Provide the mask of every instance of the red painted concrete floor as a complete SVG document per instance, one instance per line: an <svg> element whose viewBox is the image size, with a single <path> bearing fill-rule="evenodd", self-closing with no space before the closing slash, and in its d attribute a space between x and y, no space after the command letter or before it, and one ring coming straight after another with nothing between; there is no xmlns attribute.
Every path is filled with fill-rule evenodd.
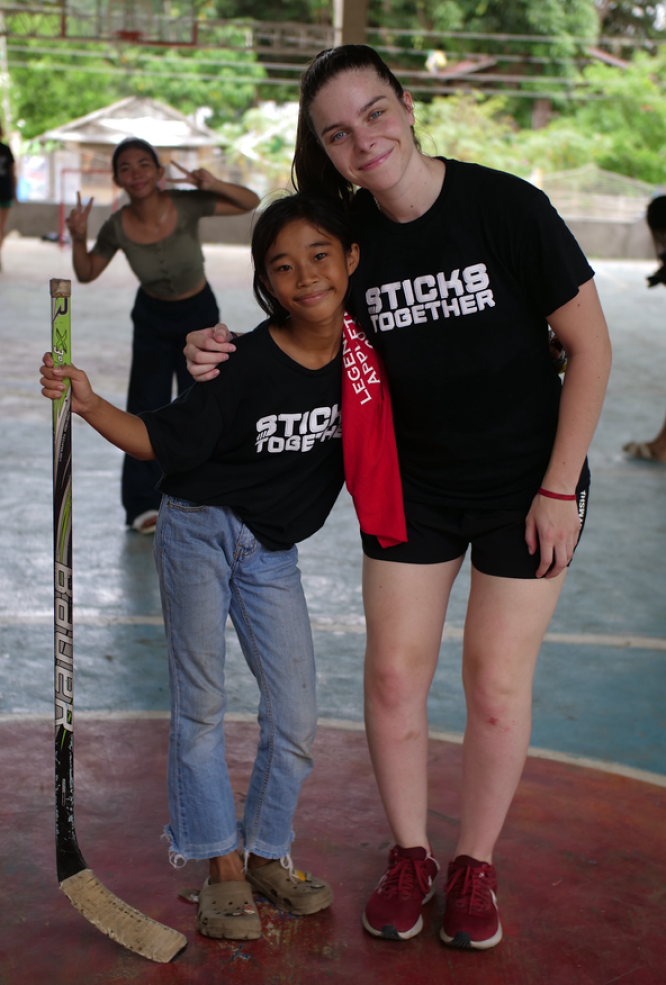
<svg viewBox="0 0 666 985"><path fill-rule="evenodd" d="M666 909L666 789L618 776L539 759L530 760L496 854L505 940L491 953L467 953L448 950L438 940L442 903L441 891L427 907L426 928L416 940L396 943L372 939L360 928L360 911L383 869L389 841L362 734L321 728L316 743L316 767L303 792L297 818L294 859L332 882L336 899L330 911L296 920L260 901L265 936L260 941L234 944L210 941L195 934L195 907L178 899L178 889L203 882L205 865L198 863L176 872L168 865L165 843L159 839L166 814L165 779L167 725L166 721L79 721L76 732L76 812L79 841L86 860L100 880L123 899L187 935L190 947L170 965L155 965L106 939L74 910L56 885L53 841L52 730L46 723L0 725L0 904L0 985L107 985L111 983L237 985L313 985L342 982L477 985L662 985L666 980L663 938ZM431 834L435 855L444 863L454 849L457 828L460 746L431 742ZM255 726L235 723L228 726L229 770L241 801L256 742Z"/></svg>

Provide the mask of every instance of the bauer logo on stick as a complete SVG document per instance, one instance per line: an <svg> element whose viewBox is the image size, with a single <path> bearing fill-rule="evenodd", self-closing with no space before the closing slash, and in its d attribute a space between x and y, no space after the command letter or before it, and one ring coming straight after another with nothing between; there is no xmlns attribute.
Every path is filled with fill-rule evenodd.
<svg viewBox="0 0 666 985"><path fill-rule="evenodd" d="M152 919L125 903L106 888L86 865L78 845L74 824L73 781L73 702L74 680L73 628L71 386L67 385L62 397L53 403L54 577L55 753L56 845L57 870L60 887L76 909L103 933L127 948L157 962L168 963L187 946L187 940L182 934ZM71 365L71 280L52 279L50 283L51 302L52 350L54 362L61 367Z"/></svg>

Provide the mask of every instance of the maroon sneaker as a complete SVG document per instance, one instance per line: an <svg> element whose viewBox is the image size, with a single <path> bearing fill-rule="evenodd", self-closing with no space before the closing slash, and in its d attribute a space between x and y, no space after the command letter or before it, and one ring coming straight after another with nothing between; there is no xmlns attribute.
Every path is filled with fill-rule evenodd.
<svg viewBox="0 0 666 985"><path fill-rule="evenodd" d="M502 929L499 919L496 898L497 881L494 866L463 855L449 863L446 887L446 909L440 937L447 945L462 949L490 949L502 940Z"/></svg>
<svg viewBox="0 0 666 985"><path fill-rule="evenodd" d="M437 861L422 847L406 849L396 845L389 852L389 866L369 900L362 918L363 927L372 935L391 940L406 940L418 934L423 929L422 905L431 899L435 891L433 883L439 869Z"/></svg>

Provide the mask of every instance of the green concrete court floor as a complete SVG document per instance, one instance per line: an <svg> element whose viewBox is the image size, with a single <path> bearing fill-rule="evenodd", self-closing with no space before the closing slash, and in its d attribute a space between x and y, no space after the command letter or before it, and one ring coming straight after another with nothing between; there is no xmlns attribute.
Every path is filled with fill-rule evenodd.
<svg viewBox="0 0 666 985"><path fill-rule="evenodd" d="M533 746L666 774L666 750L663 700L666 671L666 564L666 467L626 459L620 448L628 439L648 439L656 433L666 411L666 290L645 288L645 275L655 267L650 262L597 261L597 281L612 334L615 358L607 400L590 456L593 477L587 526L541 654L535 685ZM3 534L0 574L0 714L48 713L51 706L51 443L49 407L39 394L36 369L49 342L49 277L70 275L71 254L47 242L9 237L3 251L1 336L6 374L0 382ZM74 428L74 510L77 684L78 710L165 710L168 706L164 644L150 542L124 529L119 497L120 454L77 419ZM301 547L302 568L315 632L321 713L323 717L362 720L361 673L364 640L358 531L348 497L343 493L326 528ZM130 350L130 310L136 284L123 256L118 255L97 283L73 286L73 355L106 397L123 404ZM468 574L465 570L456 586L430 702L431 727L459 735L465 726L459 668ZM260 317L251 295L248 249L242 247L206 246L207 270L225 319L234 329L249 330ZM244 666L234 634L230 633L230 711L252 714L256 701L253 680Z"/></svg>

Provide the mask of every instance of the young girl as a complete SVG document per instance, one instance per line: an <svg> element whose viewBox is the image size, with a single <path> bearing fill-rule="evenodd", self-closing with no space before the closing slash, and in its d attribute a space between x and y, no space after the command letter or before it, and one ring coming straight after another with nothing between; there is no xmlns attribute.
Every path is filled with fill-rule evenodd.
<svg viewBox="0 0 666 985"><path fill-rule="evenodd" d="M140 282L132 314L134 328L132 361L126 410L134 414L161 407L170 401L174 375L180 392L192 385L182 353L186 333L209 324L219 317L217 303L204 275L204 260L198 235L198 222L201 217L241 215L256 207L259 200L254 191L219 180L202 168L181 177L196 187L195 191L163 190L159 187L165 174L154 147L140 138L128 138L115 148L112 159L113 180L128 195L130 203L106 220L91 251L87 251L87 221L93 199L82 209L80 200L66 221L72 238L74 269L78 280L84 284L97 279L120 248ZM160 476L158 463L126 457L123 469L122 498L127 524L145 535L154 531L160 497L155 488Z"/></svg>
<svg viewBox="0 0 666 985"><path fill-rule="evenodd" d="M64 389L63 376L72 380L72 408L111 442L142 462L157 459L164 473L159 487L163 496L155 543L170 667L171 723L168 771L170 856L174 864L189 859L209 859L209 876L200 895L196 928L205 936L235 939L259 938L262 927L251 895L254 889L293 914L309 914L331 905L332 892L326 883L294 868L289 854L294 814L301 786L312 767L310 751L316 728L315 673L311 631L299 574L295 543L312 535L325 522L343 483L340 417L343 315L349 276L358 263L358 248L352 241L344 212L337 205L298 194L270 205L257 221L252 240L255 296L270 318L238 341L232 373L193 387L162 409L133 416L114 407L94 393L84 372L73 367L56 371L48 354L42 367L43 395L56 400ZM237 825L224 752L225 681L225 621L230 614L246 659L260 689L260 740L241 821ZM240 839L245 856L245 869L237 852Z"/></svg>
<svg viewBox="0 0 666 985"><path fill-rule="evenodd" d="M610 366L610 342L589 266L570 232L542 193L517 177L470 164L424 156L414 138L413 100L373 48L345 44L317 55L303 76L294 169L299 190L316 189L350 205L361 261L352 283L357 317L384 360L392 397L407 521L407 543L387 549L372 536L363 536L364 564L363 585L367 630L365 709L367 736L380 793L395 840L386 871L364 909L363 924L371 935L392 939L409 939L423 929L422 905L431 895L437 870L428 835L427 696L437 664L449 595L469 546L473 571L463 646L463 678L467 707L460 805L460 838L448 868L442 942L457 948L490 949L502 940L493 852L522 772L530 737L532 680L539 648L556 605L584 520L588 489L587 452L601 408ZM190 338L191 371L206 378L228 342L211 332ZM561 387L549 356L547 324L553 328L568 354L567 374Z"/></svg>

